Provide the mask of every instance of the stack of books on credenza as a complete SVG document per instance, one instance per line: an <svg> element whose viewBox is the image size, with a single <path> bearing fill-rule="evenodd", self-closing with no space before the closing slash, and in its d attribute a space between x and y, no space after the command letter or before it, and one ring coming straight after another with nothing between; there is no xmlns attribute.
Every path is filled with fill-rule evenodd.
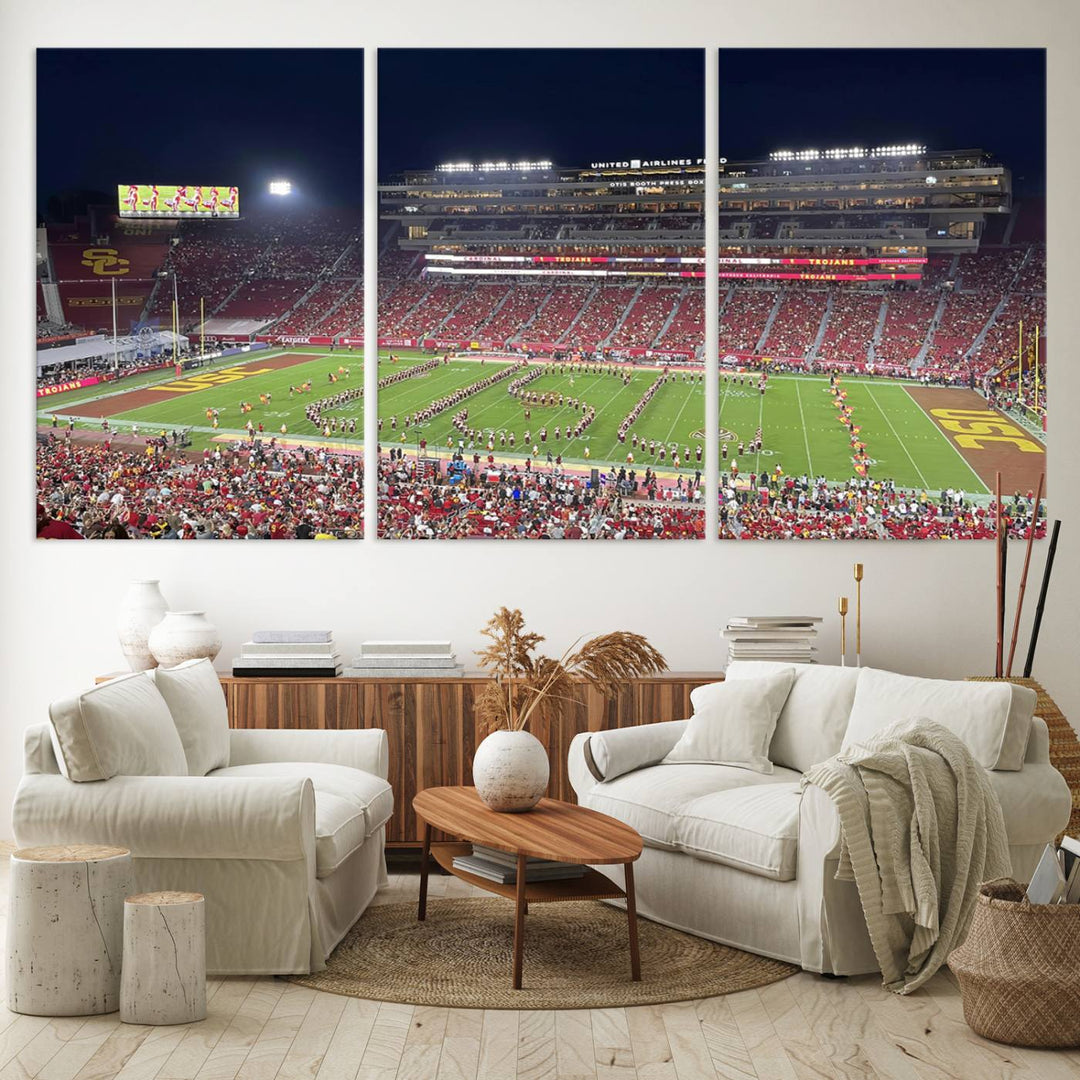
<svg viewBox="0 0 1080 1080"><path fill-rule="evenodd" d="M345 676L367 678L379 677L407 679L460 677L463 673L463 665L457 663L450 641L371 640L362 643L360 653L345 670Z"/></svg>
<svg viewBox="0 0 1080 1080"><path fill-rule="evenodd" d="M728 661L741 660L766 661L799 664L812 663L817 633L816 625L822 621L821 617L776 615L739 617L730 619L722 634L728 643Z"/></svg>
<svg viewBox="0 0 1080 1080"><path fill-rule="evenodd" d="M517 855L474 843L471 855L458 855L453 860L454 868L502 884L516 884L517 870ZM583 876L587 868L583 865L558 862L528 857L526 871L526 882L535 882L575 879Z"/></svg>
<svg viewBox="0 0 1080 1080"><path fill-rule="evenodd" d="M241 645L241 656L233 660L233 676L253 678L289 677L332 678L342 674L342 661L330 631L284 630L255 631L252 640Z"/></svg>

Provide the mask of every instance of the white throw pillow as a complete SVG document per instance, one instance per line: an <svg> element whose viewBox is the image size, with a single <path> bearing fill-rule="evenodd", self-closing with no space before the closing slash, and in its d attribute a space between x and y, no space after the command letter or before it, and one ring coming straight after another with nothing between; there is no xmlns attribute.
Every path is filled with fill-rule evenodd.
<svg viewBox="0 0 1080 1080"><path fill-rule="evenodd" d="M690 695L694 711L681 738L662 763L710 763L747 768L760 773L773 773L773 765L767 754L779 715L794 681L794 672L790 666L777 673L754 679L726 681L696 688Z"/></svg>
<svg viewBox="0 0 1080 1080"><path fill-rule="evenodd" d="M790 693L778 718L768 756L774 764L804 772L814 764L827 760L840 750L848 727L860 668L813 664L791 665L762 661L732 661L724 672L727 680L752 679L789 669L794 670L794 680Z"/></svg>
<svg viewBox="0 0 1080 1080"><path fill-rule="evenodd" d="M230 759L230 742L227 705L219 679L211 661L206 658L188 661L169 669L156 668L150 674L165 700L183 745L189 776L204 776L215 769L228 767Z"/></svg>
<svg viewBox="0 0 1080 1080"><path fill-rule="evenodd" d="M865 667L860 673L844 747L864 741L897 720L924 717L941 724L960 738L983 767L994 770L1017 771L1023 766L1037 695L1032 689L1011 684L941 680L915 677Z"/></svg>
<svg viewBox="0 0 1080 1080"><path fill-rule="evenodd" d="M104 780L117 775L147 775L182 776L188 773L184 748L166 702L152 681L142 671L108 681L67 699L51 704L49 711L61 772L73 782Z"/></svg>

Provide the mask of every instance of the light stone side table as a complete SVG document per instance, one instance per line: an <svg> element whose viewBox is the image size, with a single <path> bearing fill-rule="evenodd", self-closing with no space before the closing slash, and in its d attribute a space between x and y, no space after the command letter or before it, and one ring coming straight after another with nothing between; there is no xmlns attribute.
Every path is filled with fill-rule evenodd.
<svg viewBox="0 0 1080 1080"><path fill-rule="evenodd" d="M125 1023L152 1025L185 1024L205 1019L207 1014L206 991L205 904L202 893L157 891L127 897L124 904L124 958L120 1002L120 1020Z"/></svg>
<svg viewBox="0 0 1080 1080"><path fill-rule="evenodd" d="M16 850L11 857L6 972L8 1008L15 1013L58 1016L110 1013L119 1009L124 898L133 890L133 871L130 853L126 848L97 845L57 845Z"/></svg>

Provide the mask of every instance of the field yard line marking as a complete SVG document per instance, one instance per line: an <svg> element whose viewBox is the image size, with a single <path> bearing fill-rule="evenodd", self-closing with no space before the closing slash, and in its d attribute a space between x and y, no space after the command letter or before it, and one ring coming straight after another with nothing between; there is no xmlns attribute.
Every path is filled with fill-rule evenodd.
<svg viewBox="0 0 1080 1080"><path fill-rule="evenodd" d="M807 455L808 471L808 476L812 478L815 474L812 465L812 460L803 407L801 399L801 392L798 383L796 379L796 390L800 416L800 420L804 436L804 443Z"/></svg>
<svg viewBox="0 0 1080 1080"><path fill-rule="evenodd" d="M984 494L991 494L991 490L985 483L948 436L944 433L911 394L909 389L906 385L902 387L911 401L937 434L942 437L945 442L961 460Z"/></svg>
<svg viewBox="0 0 1080 1080"><path fill-rule="evenodd" d="M670 443L672 434L675 430L679 423L683 414L693 395L693 388L691 385L687 394L683 404L675 418L665 440L665 443ZM678 384L672 384L675 388Z"/></svg>
<svg viewBox="0 0 1080 1080"><path fill-rule="evenodd" d="M885 411L881 406L873 392L867 384L867 392L884 419L886 423L908 458L920 479L924 489L929 490L930 487L903 440L899 435Z"/></svg>

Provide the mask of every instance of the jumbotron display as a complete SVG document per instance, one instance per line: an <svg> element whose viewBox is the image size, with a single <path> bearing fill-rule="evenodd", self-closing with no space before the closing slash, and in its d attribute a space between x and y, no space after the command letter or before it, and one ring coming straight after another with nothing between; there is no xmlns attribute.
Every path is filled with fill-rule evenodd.
<svg viewBox="0 0 1080 1080"><path fill-rule="evenodd" d="M197 218L236 218L240 216L238 190L237 186L205 185L176 186L152 184L119 184L118 189L118 205L120 218L169 218L174 217Z"/></svg>

